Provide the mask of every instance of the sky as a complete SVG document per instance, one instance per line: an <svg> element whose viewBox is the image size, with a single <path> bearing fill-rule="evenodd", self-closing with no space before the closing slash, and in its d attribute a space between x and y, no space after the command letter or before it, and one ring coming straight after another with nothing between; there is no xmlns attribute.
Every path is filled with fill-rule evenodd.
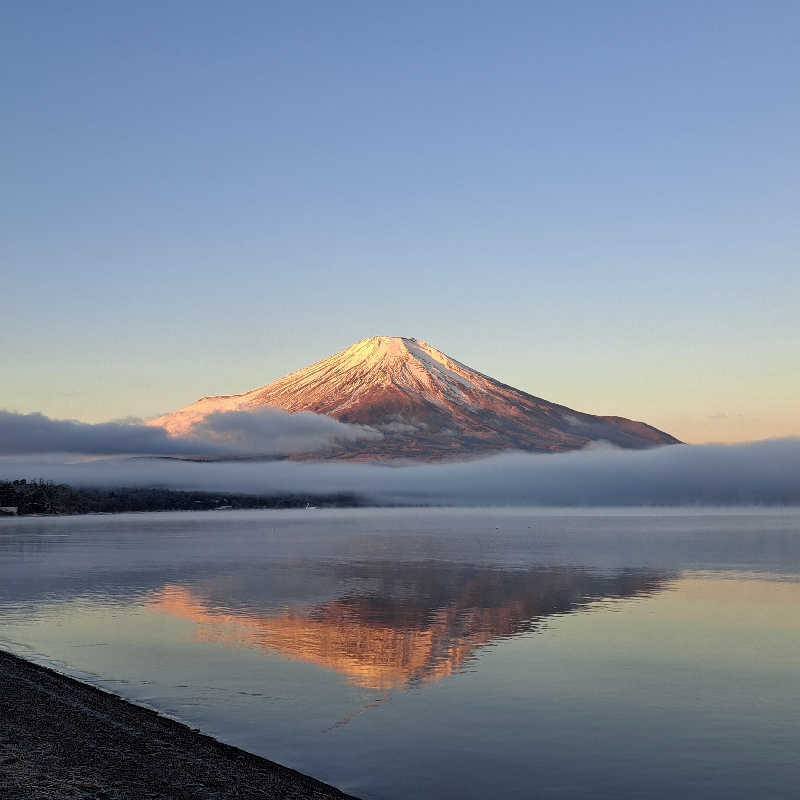
<svg viewBox="0 0 800 800"><path fill-rule="evenodd" d="M800 6L794 2L471 2L47 3L33 1L8 5L0 31L0 287L0 409L89 422L156 416L211 394L244 392L374 335L413 336L506 383L577 410L642 419L688 442L735 442L800 434L800 263L800 55Z"/></svg>

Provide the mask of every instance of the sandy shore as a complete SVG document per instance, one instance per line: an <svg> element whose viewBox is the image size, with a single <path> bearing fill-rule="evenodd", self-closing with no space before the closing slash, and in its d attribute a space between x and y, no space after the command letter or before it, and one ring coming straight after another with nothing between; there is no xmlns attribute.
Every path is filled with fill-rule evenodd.
<svg viewBox="0 0 800 800"><path fill-rule="evenodd" d="M0 798L34 800L102 798L106 800L152 798L193 798L222 800L228 798L304 798L344 800L350 796L302 774L213 739L154 712L0 650Z"/></svg>

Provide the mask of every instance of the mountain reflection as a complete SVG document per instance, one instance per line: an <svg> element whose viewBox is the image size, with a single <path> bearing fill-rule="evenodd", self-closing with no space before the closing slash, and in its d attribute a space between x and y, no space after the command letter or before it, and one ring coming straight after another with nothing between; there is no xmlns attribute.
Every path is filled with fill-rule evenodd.
<svg viewBox="0 0 800 800"><path fill-rule="evenodd" d="M407 564L369 562L365 564L338 564L314 568L317 574L321 569L339 592L330 598L316 603L276 608L266 599L259 608L251 602L237 602L235 589L223 580L191 585L168 584L150 597L151 609L195 622L199 639L266 649L335 670L360 687L383 690L436 681L462 668L480 648L494 641L540 629L549 616L579 611L594 601L650 595L664 588L671 575L649 571L627 571L601 574L565 567L514 570L427 562Z"/></svg>

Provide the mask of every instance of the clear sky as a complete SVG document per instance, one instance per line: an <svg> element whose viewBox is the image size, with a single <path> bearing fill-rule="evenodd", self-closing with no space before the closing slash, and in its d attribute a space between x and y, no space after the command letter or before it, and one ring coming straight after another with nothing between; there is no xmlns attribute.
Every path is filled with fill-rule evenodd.
<svg viewBox="0 0 800 800"><path fill-rule="evenodd" d="M13 1L0 27L0 407L92 421L165 413L207 394L245 391L375 334L414 336L509 384L581 410L643 419L689 441L735 441L800 433L800 6L797 2L457 2L53 3Z"/></svg>

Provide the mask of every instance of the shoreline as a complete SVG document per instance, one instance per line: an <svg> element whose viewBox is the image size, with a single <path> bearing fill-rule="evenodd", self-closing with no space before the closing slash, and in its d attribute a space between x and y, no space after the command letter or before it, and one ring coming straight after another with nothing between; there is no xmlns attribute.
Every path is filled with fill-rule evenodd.
<svg viewBox="0 0 800 800"><path fill-rule="evenodd" d="M222 742L149 709L0 649L0 793L6 800L87 800L92 797L107 800L151 799L168 797L204 800L306 798L313 800L356 800L336 788L287 767Z"/></svg>
<svg viewBox="0 0 800 800"><path fill-rule="evenodd" d="M367 500L352 492L274 492L270 493L172 489L158 486L142 487L126 487L74 486L39 480L16 479L0 481L0 515L13 517L26 516L60 516L97 513L262 509L288 509L312 507L331 508L350 508L363 506Z"/></svg>

